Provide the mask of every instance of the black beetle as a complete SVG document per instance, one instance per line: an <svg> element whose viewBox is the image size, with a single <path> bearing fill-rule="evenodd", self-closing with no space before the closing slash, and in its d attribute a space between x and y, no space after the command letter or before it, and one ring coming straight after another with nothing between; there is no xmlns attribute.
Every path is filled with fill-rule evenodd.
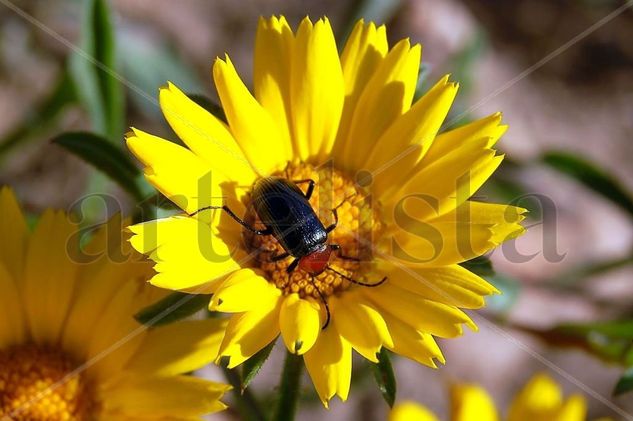
<svg viewBox="0 0 633 421"><path fill-rule="evenodd" d="M337 207L332 210L334 222L327 227L322 224L309 202L315 186L314 179L291 181L281 177L263 177L255 183L252 193L253 206L265 229L261 230L256 229L240 218L227 206L206 206L189 215L192 216L202 211L212 209L221 209L246 229L257 235L273 235L285 250L282 254L272 256L271 261L278 261L291 256L295 258L287 268L287 272L291 273L298 267L310 274L314 286L326 308L326 320L323 326L324 330L330 322L330 311L325 297L314 283L313 278L326 270L332 271L350 282L364 286L375 287L386 281L386 277L376 283L366 283L354 280L328 265L332 252L337 251L339 258L350 260L359 260L342 254L340 246L336 244L328 244L328 233L335 229L338 223ZM305 194L297 185L309 183Z"/></svg>

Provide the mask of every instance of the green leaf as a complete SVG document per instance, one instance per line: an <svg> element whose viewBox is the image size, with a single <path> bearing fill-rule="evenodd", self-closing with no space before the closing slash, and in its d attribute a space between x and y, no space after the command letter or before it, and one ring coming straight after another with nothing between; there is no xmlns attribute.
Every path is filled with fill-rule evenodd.
<svg viewBox="0 0 633 421"><path fill-rule="evenodd" d="M633 320L626 320L624 321L620 321L598 322L582 324L563 324L556 327L557 331L568 335L585 336L591 334L601 334L616 339L629 339L633 340Z"/></svg>
<svg viewBox="0 0 633 421"><path fill-rule="evenodd" d="M379 362L376 364L371 364L375 379L382 394L384 399L390 407L393 407L396 396L396 381L389 355L389 352L383 347L377 355Z"/></svg>
<svg viewBox="0 0 633 421"><path fill-rule="evenodd" d="M588 188L619 206L633 216L633 200L631 194L620 184L616 178L604 170L588 160L565 152L552 151L547 153L542 157L542 161L552 168L573 178Z"/></svg>
<svg viewBox="0 0 633 421"><path fill-rule="evenodd" d="M489 276L493 276L495 273L491 260L486 256L480 256L461 263L460 264L461 266L478 275L484 277Z"/></svg>
<svg viewBox="0 0 633 421"><path fill-rule="evenodd" d="M84 11L81 24L80 45L81 49L73 54L70 59L70 71L76 85L78 96L88 111L94 130L112 141L117 140L123 135L124 115L124 93L117 72L115 33L111 21L111 15L107 0L86 0L84 4Z"/></svg>
<svg viewBox="0 0 633 421"><path fill-rule="evenodd" d="M629 367L623 374L621 378L618 381L613 391L613 395L619 395L633 390L633 367Z"/></svg>
<svg viewBox="0 0 633 421"><path fill-rule="evenodd" d="M272 342L242 364L241 386L241 390L244 391L256 376L260 370L263 365L269 357L272 350L276 342L274 339Z"/></svg>
<svg viewBox="0 0 633 421"><path fill-rule="evenodd" d="M134 316L137 321L145 325L152 326L158 326L168 324L189 317L207 306L210 301L210 295L197 294L188 294L180 292L173 292L164 298L140 311Z"/></svg>
<svg viewBox="0 0 633 421"><path fill-rule="evenodd" d="M227 124L227 119L224 111L222 107L217 103L211 99L203 95L197 94L186 94L190 99L208 111L217 118Z"/></svg>
<svg viewBox="0 0 633 421"><path fill-rule="evenodd" d="M606 361L629 365L633 346L633 320L624 320L592 323L562 324L553 328L544 330L526 327L522 327L521 329L542 339L549 344L557 346L580 348Z"/></svg>
<svg viewBox="0 0 633 421"><path fill-rule="evenodd" d="M9 151L22 142L26 141L33 138L48 128L54 123L66 106L76 101L75 90L69 75L64 71L54 88L46 99L35 107L18 126L8 133L0 143L0 157L6 155Z"/></svg>
<svg viewBox="0 0 633 421"><path fill-rule="evenodd" d="M61 146L79 157L107 175L114 181L131 194L137 200L143 199L142 188L140 182L140 171L127 155L120 149L104 138L95 134L87 132L68 132L61 134L53 139L52 142Z"/></svg>

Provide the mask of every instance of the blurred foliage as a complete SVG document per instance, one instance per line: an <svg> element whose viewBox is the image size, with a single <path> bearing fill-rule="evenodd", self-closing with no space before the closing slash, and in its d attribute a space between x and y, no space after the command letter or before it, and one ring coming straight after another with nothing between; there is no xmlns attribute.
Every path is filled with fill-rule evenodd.
<svg viewBox="0 0 633 421"><path fill-rule="evenodd" d="M173 48L158 34L147 34L124 27L120 32L120 48L122 67L122 71L131 89L129 97L136 109L146 116L159 121L162 117L155 95L159 87L165 85L167 81L173 82L186 92L204 92L204 88L193 69L185 63Z"/></svg>
<svg viewBox="0 0 633 421"><path fill-rule="evenodd" d="M22 122L5 136L0 143L0 159L6 156L6 154L19 144L24 141L33 139L50 129L55 125L62 112L65 110L66 106L76 101L76 94L74 85L68 73L64 71L62 73L50 94L39 104L34 107L33 111L26 115Z"/></svg>
<svg viewBox="0 0 633 421"><path fill-rule="evenodd" d="M543 163L558 171L571 177L596 193L620 207L633 217L633 200L631 194L627 192L615 177L585 158L563 151L552 151L545 154L542 158Z"/></svg>
<svg viewBox="0 0 633 421"><path fill-rule="evenodd" d="M79 98L90 116L93 128L97 133L107 137L111 141L116 141L120 139L123 133L125 111L123 86L120 82L121 76L116 73L118 68L116 41L109 5L106 0L91 0L84 2L84 13L81 24L79 49L74 50L70 58L69 69L77 88Z"/></svg>
<svg viewBox="0 0 633 421"><path fill-rule="evenodd" d="M633 367L629 367L624 373L620 379L615 386L613 394L615 395L619 395L633 390Z"/></svg>
<svg viewBox="0 0 633 421"><path fill-rule="evenodd" d="M633 320L616 320L605 322L577 323L566 323L547 329L541 329L512 323L512 327L539 338L551 346L570 347L581 349L598 358L607 362L619 364L627 368L614 390L615 395L633 390L633 380L631 371L633 366Z"/></svg>
<svg viewBox="0 0 633 421"><path fill-rule="evenodd" d="M88 132L65 132L54 138L52 142L61 146L101 171L128 192L136 201L141 202L143 199L143 192L141 172L134 162L130 158L129 154L124 153L122 149L115 146L105 138L96 134Z"/></svg>
<svg viewBox="0 0 633 421"><path fill-rule="evenodd" d="M235 401L235 408L240 415L240 419L252 421L265 421L269 419L265 411L272 401L266 400L260 403L250 389L242 388L242 378L237 369L231 369L227 368L225 363L221 363L220 365L228 382L232 386L232 390Z"/></svg>

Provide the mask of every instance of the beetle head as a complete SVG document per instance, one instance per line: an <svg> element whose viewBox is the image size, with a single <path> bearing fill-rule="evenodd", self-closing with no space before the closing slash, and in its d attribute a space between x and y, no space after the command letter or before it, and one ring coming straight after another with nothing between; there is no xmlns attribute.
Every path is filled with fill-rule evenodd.
<svg viewBox="0 0 633 421"><path fill-rule="evenodd" d="M327 267L332 252L331 248L324 244L319 247L319 248L304 256L300 258L299 265L300 268L311 275L316 276L323 272Z"/></svg>

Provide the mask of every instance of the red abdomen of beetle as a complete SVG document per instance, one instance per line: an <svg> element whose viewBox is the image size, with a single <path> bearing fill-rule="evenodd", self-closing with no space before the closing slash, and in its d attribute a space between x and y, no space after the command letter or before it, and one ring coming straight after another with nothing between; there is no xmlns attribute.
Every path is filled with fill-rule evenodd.
<svg viewBox="0 0 633 421"><path fill-rule="evenodd" d="M325 247L323 250L316 251L312 253L301 258L299 262L299 268L305 271L310 274L315 276L323 272L326 268L329 262L330 256L332 251L329 247Z"/></svg>

